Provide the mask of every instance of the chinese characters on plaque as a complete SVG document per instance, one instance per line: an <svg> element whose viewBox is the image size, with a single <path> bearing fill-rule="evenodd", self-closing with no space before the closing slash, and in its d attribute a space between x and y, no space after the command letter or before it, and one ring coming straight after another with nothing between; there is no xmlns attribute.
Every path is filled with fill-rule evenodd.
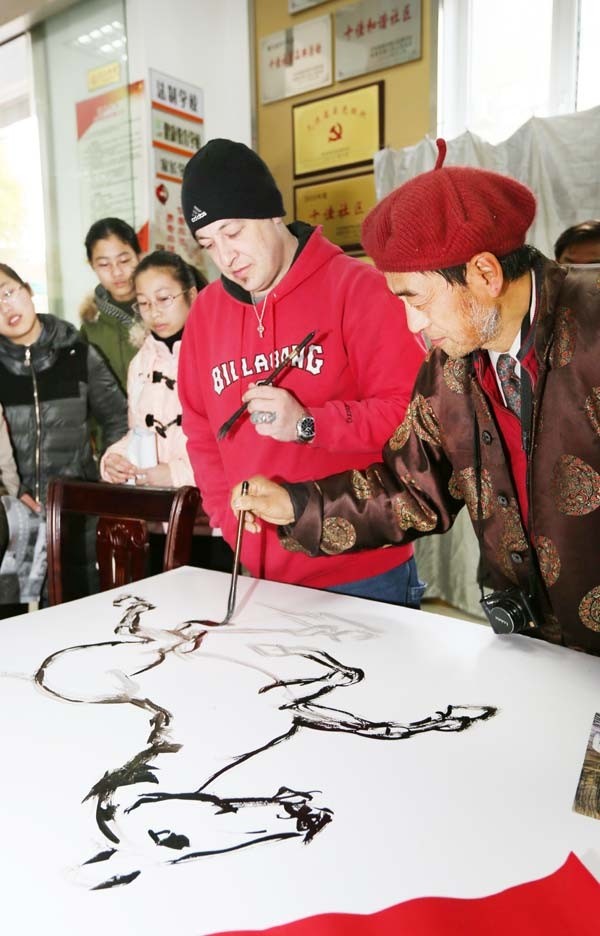
<svg viewBox="0 0 600 936"><path fill-rule="evenodd" d="M331 40L331 17L327 15L306 21L262 38L260 42L259 66L261 103L265 104L332 84L356 76L391 67L421 58L422 0L362 0L338 9L334 12L335 75L333 71ZM311 0L288 0L289 14L297 13L317 4Z"/></svg>
<svg viewBox="0 0 600 936"><path fill-rule="evenodd" d="M153 163L152 230L151 237L152 245L180 253L188 260L193 260L196 253L195 246L186 226L181 207L181 183L186 164L204 142L204 107L203 90L164 74L150 70L151 124Z"/></svg>
<svg viewBox="0 0 600 936"><path fill-rule="evenodd" d="M295 207L295 218L314 225L322 225L324 235L331 241L347 251L362 251L360 240L361 225L366 215L376 203L376 197L373 173L365 173L295 187L294 193Z"/></svg>
<svg viewBox="0 0 600 936"><path fill-rule="evenodd" d="M340 9L335 12L335 80L338 81L408 62L421 57L421 0L362 0L364 1Z"/></svg>
<svg viewBox="0 0 600 936"><path fill-rule="evenodd" d="M371 164L375 153L383 146L383 80L372 84L316 100L294 105L292 109L294 174L296 178L316 173L329 172L343 168Z"/></svg>
<svg viewBox="0 0 600 936"><path fill-rule="evenodd" d="M260 40L259 64L260 68L261 102L265 104L332 84L332 56L331 19L328 15L313 19L267 36Z"/></svg>

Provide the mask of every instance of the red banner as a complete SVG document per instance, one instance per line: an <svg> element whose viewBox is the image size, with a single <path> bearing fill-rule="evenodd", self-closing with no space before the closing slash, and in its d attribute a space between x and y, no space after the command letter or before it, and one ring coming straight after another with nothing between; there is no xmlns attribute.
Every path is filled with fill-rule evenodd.
<svg viewBox="0 0 600 936"><path fill-rule="evenodd" d="M477 899L436 898L429 897L411 900L369 915L334 913L321 915L259 931L266 936L508 936L570 936L597 936L600 931L600 885L574 854L570 854L565 864L550 876L536 881L516 886L494 895ZM215 934L215 936L252 936L257 930Z"/></svg>

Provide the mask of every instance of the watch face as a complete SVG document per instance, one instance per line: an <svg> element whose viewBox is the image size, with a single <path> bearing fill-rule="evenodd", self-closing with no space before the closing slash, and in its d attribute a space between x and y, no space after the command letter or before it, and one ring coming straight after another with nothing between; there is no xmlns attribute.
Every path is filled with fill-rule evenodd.
<svg viewBox="0 0 600 936"><path fill-rule="evenodd" d="M315 421L313 417L306 415L299 420L297 424L297 436L300 441L309 441L313 439L315 435Z"/></svg>

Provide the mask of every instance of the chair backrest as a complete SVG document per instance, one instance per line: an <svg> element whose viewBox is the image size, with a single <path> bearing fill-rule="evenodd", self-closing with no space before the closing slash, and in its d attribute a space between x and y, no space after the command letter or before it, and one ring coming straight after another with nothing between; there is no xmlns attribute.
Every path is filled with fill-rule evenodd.
<svg viewBox="0 0 600 936"><path fill-rule="evenodd" d="M64 514L97 517L96 549L101 590L128 584L145 576L149 549L148 524L167 524L163 571L167 571L189 562L193 529L203 517L207 527L206 516L202 515L200 494L197 488L190 486L167 489L54 479L49 483L47 503L48 569L48 595L51 606L65 601L64 581L69 570L64 567L62 553L65 531L62 521Z"/></svg>

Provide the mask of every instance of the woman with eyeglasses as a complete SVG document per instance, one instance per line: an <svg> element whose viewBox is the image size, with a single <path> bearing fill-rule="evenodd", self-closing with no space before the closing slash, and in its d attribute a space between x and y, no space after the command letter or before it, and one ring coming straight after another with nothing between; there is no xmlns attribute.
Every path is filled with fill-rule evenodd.
<svg viewBox="0 0 600 936"><path fill-rule="evenodd" d="M124 392L126 388L128 367L136 351L129 339L130 331L135 321L134 305L135 293L133 274L141 256L141 249L135 230L126 222L117 218L105 218L95 222L90 228L84 240L88 261L99 281L92 296L87 297L80 310L82 337L100 351L111 368Z"/></svg>
<svg viewBox="0 0 600 936"><path fill-rule="evenodd" d="M206 280L177 254L159 249L143 259L134 272L135 303L134 310L142 322L131 330L131 341L140 348L129 367L127 386L129 413L129 432L107 450L101 461L101 475L104 480L114 483L131 483L162 487L177 487L195 482L186 447L186 440L181 427L181 406L177 390L177 371L182 334L191 305L197 294L206 284Z"/></svg>
<svg viewBox="0 0 600 936"><path fill-rule="evenodd" d="M103 480L115 483L130 483L160 487L177 487L195 482L187 451L187 441L181 427L182 410L177 389L177 374L181 339L190 308L197 294L207 283L203 276L176 254L163 250L158 250L143 259L134 273L136 297L135 310L142 323L132 329L131 339L140 349L129 366L128 381L129 432L107 450L101 461L100 469ZM229 546L218 536L197 535L193 537L191 559L193 565L230 572L233 557ZM162 571L164 535L151 531L149 574Z"/></svg>
<svg viewBox="0 0 600 936"><path fill-rule="evenodd" d="M110 369L98 351L83 340L73 325L50 314L36 314L30 286L10 267L0 262L0 402L4 409L21 484L19 495L27 494L31 497L30 507L37 512L45 505L48 481L54 477L96 481L98 473L90 442L89 419L93 416L108 444L123 436L127 423L127 407L125 397ZM95 560L95 545L94 560L86 565L85 548L78 548L75 563L82 567L82 574L89 587L81 587L80 594L93 589Z"/></svg>

